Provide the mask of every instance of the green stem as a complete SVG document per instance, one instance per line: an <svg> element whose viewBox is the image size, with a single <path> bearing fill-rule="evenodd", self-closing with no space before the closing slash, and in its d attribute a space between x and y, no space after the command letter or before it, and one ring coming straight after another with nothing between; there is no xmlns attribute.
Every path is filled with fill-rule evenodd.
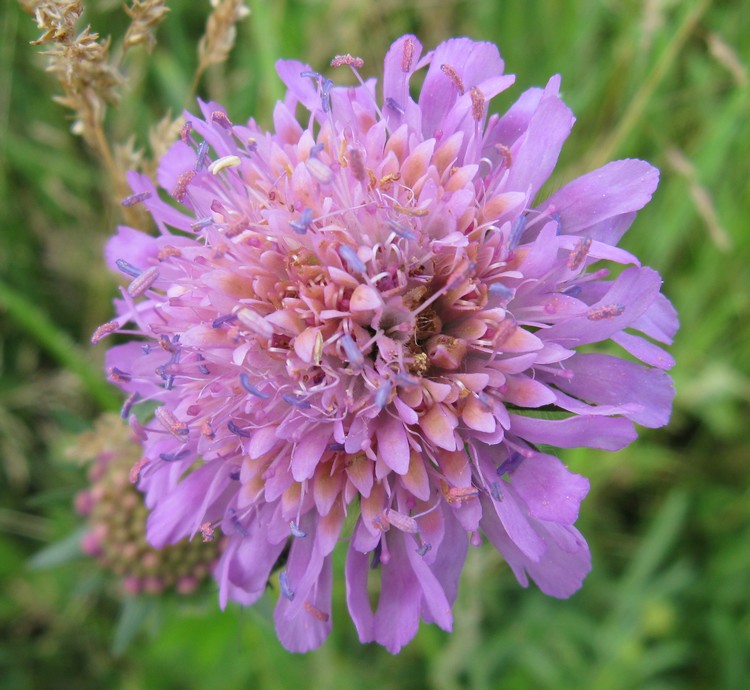
<svg viewBox="0 0 750 690"><path fill-rule="evenodd" d="M104 409L118 410L121 405L120 397L107 384L100 370L92 365L89 358L67 333L59 329L47 315L22 295L0 280L0 306L16 324L24 330L44 349L64 367L76 374L90 396Z"/></svg>

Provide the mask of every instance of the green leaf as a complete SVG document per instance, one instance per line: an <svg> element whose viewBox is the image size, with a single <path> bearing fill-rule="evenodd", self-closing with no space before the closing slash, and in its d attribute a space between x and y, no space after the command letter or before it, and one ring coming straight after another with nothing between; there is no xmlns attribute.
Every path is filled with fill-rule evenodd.
<svg viewBox="0 0 750 690"><path fill-rule="evenodd" d="M35 554L28 562L28 566L34 570L39 570L53 568L74 560L78 558L82 555L81 544L81 539L88 529L86 526L82 526L62 540L52 543Z"/></svg>
<svg viewBox="0 0 750 690"><path fill-rule="evenodd" d="M147 621L156 605L156 601L151 598L133 596L126 599L122 608L113 639L112 650L115 655L120 656L125 652L137 634L145 628Z"/></svg>

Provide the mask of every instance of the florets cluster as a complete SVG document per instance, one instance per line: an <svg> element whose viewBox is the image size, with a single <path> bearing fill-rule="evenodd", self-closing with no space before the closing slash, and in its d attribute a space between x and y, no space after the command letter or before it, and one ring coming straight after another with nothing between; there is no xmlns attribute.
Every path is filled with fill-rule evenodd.
<svg viewBox="0 0 750 690"><path fill-rule="evenodd" d="M512 84L495 45L463 39L448 40L424 56L417 38L405 35L392 45L385 59L381 98L373 81L359 78L360 58L338 55L331 64L352 69L361 85L342 88L298 61L281 61L276 67L289 92L273 111L273 132L264 131L253 121L236 125L217 103L201 103L202 117L189 115L181 136L161 162L157 184L133 172L128 204L143 203L160 229L157 238L123 227L106 248L109 264L132 279L117 303L118 318L97 330L95 341L116 330L139 338L108 351L109 374L129 395L125 413L140 400L158 404L151 424L138 428L146 457L139 479L150 509L149 538L157 547L220 525L229 542L216 572L222 607L231 599L249 605L262 595L275 564L285 554L275 621L284 646L300 652L320 645L331 628L332 551L339 540L347 540L346 585L349 610L362 641L376 641L395 653L415 635L420 618L448 629L466 549L486 538L498 548L523 586L530 575L547 594L565 598L577 590L591 566L587 543L573 525L589 483L539 446L621 449L636 437L633 422L654 427L667 423L671 405L670 356L652 341L670 342L678 323L655 272L615 245L657 186L657 169L637 159L614 162L573 181L542 202L537 197L575 120L558 96L559 77L524 93L506 114L488 116L489 100ZM643 363L578 350L582 346L610 339ZM379 599L374 611L368 595L368 572L379 574ZM417 101L412 98L410 79L423 68L427 70ZM602 261L625 265L613 281ZM310 114L302 123L295 116L301 104Z"/></svg>
<svg viewBox="0 0 750 690"><path fill-rule="evenodd" d="M146 526L148 515L142 496L134 486L141 449L133 439L129 430L116 415L105 415L97 423L94 429L81 435L69 453L77 460L89 462L89 487L77 494L75 504L77 511L88 519L88 527L81 544L84 553L97 559L102 567L120 577L123 590L130 594L160 594L171 589L183 595L191 593L206 580L218 561L222 540L214 537L208 543L184 539L161 549L154 548L146 539Z"/></svg>

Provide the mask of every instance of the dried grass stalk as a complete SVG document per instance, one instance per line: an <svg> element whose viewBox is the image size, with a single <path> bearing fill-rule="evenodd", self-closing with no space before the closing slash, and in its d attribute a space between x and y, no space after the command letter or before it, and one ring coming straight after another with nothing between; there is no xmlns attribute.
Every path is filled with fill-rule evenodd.
<svg viewBox="0 0 750 690"><path fill-rule="evenodd" d="M156 162L160 160L178 137L186 118L181 114L174 118L170 110L159 122L149 128L149 132L148 136L151 155L151 163L147 168L146 172L152 176L155 174Z"/></svg>
<svg viewBox="0 0 750 690"><path fill-rule="evenodd" d="M125 35L123 46L125 51L137 45L144 44L149 54L156 43L154 31L170 10L166 5L165 0L133 0L131 6L123 8L131 19L131 23Z"/></svg>
<svg viewBox="0 0 750 690"><path fill-rule="evenodd" d="M199 80L206 68L212 65L220 64L226 61L236 39L236 24L250 14L249 10L241 0L210 0L213 9L207 20L206 31L200 40L198 48L199 65L196 72L195 83Z"/></svg>

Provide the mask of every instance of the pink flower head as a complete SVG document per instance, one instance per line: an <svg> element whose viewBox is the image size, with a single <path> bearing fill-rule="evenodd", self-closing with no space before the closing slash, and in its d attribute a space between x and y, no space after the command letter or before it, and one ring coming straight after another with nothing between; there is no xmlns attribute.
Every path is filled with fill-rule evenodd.
<svg viewBox="0 0 750 690"><path fill-rule="evenodd" d="M449 631L459 577L468 546L489 538L525 587L529 576L552 597L569 597L590 570L590 551L574 524L589 483L539 447L621 449L636 438L633 422L655 428L668 422L673 394L669 355L652 341L669 343L677 327L676 313L660 292L660 275L615 245L658 185L658 170L638 159L613 162L570 183L545 200L536 199L575 120L558 95L559 77L524 93L505 115L488 117L489 100L512 84L495 45L460 38L446 41L424 56L418 39L405 35L392 45L385 58L382 98L373 79L342 88L298 61L280 61L276 67L289 92L273 113L274 131L232 122L219 105L201 102L202 118L189 115L181 136L161 162L157 189L146 176L131 173L132 202L145 204L160 230L156 238L122 227L106 248L109 262L133 279L117 303L118 318L96 331L95 340L119 329L140 339L108 350L111 377L129 394L127 409L140 400L157 404L153 420L139 431L147 460L138 475L150 509L149 538L157 547L219 526L228 542L215 573L222 607L231 599L249 606L263 594L276 563L281 563L275 621L281 643L294 652L319 646L331 630L332 552L339 539L348 542L345 579L349 610L362 642L376 641L396 653L416 634L420 617ZM611 355L578 352L579 346L610 339L643 364ZM368 597L369 572L379 576L380 594L374 611ZM359 75L360 59L345 54L333 60ZM409 88L413 73L427 70L417 101ZM605 261L627 266L609 280ZM311 113L300 123L295 116L300 104Z"/></svg>

